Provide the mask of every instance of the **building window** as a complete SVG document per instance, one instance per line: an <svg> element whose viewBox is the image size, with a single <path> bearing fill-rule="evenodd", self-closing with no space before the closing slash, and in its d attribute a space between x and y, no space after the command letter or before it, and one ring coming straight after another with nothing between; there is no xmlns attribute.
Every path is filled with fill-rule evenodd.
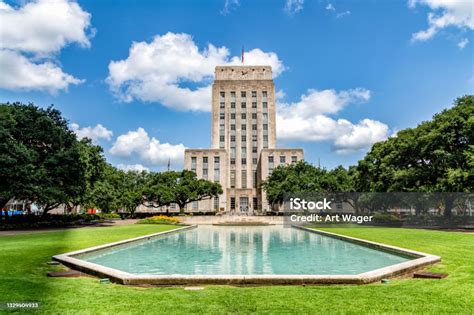
<svg viewBox="0 0 474 315"><path fill-rule="evenodd" d="M255 91L250 92L252 93L252 97L257 97L257 92Z"/></svg>
<svg viewBox="0 0 474 315"><path fill-rule="evenodd" d="M267 110L268 106L267 102L262 102L262 106L265 110L266 108Z"/></svg>
<svg viewBox="0 0 474 315"><path fill-rule="evenodd" d="M268 130L268 124L263 124L263 130Z"/></svg>
<svg viewBox="0 0 474 315"><path fill-rule="evenodd" d="M235 102L231 102L231 108L234 109L236 108L236 103Z"/></svg>
<svg viewBox="0 0 474 315"><path fill-rule="evenodd" d="M246 125L244 124L241 125L241 130L244 131L246 131Z"/></svg>
<svg viewBox="0 0 474 315"><path fill-rule="evenodd" d="M246 108L246 103L245 102L241 102L241 108L244 109Z"/></svg>
<svg viewBox="0 0 474 315"><path fill-rule="evenodd" d="M241 98L246 98L246 91L241 91Z"/></svg>
<svg viewBox="0 0 474 315"><path fill-rule="evenodd" d="M235 131L236 129L236 128L235 124L231 124L230 128L231 127L230 129Z"/></svg>
<svg viewBox="0 0 474 315"><path fill-rule="evenodd" d="M253 209L257 210L258 208L258 201L257 197L253 197Z"/></svg>
<svg viewBox="0 0 474 315"><path fill-rule="evenodd" d="M230 160L230 164L233 165L235 165L236 160L234 159L236 158L231 158Z"/></svg>
<svg viewBox="0 0 474 315"><path fill-rule="evenodd" d="M266 103L267 99L267 91L262 91L262 95L263 101L265 101Z"/></svg>
<svg viewBox="0 0 474 315"><path fill-rule="evenodd" d="M214 169L214 181L218 183L220 180L220 170L218 169Z"/></svg>
<svg viewBox="0 0 474 315"><path fill-rule="evenodd" d="M263 121L266 122L268 121L268 114L267 113L263 113L262 116Z"/></svg>
<svg viewBox="0 0 474 315"><path fill-rule="evenodd" d="M231 197L230 200L230 206L231 210L235 210L236 205L235 198L236 197Z"/></svg>
<svg viewBox="0 0 474 315"><path fill-rule="evenodd" d="M253 188L257 188L257 171L253 171Z"/></svg>
<svg viewBox="0 0 474 315"><path fill-rule="evenodd" d="M242 113L241 115L241 119L244 120L246 119L246 113Z"/></svg>
<svg viewBox="0 0 474 315"><path fill-rule="evenodd" d="M252 153L257 153L257 147L255 146L253 147L252 148Z"/></svg>
<svg viewBox="0 0 474 315"><path fill-rule="evenodd" d="M285 164L286 162L286 157L284 156L280 156L280 164Z"/></svg>
<svg viewBox="0 0 474 315"><path fill-rule="evenodd" d="M197 210L198 208L198 201L193 201L192 204L192 208L193 210Z"/></svg>
<svg viewBox="0 0 474 315"><path fill-rule="evenodd" d="M291 159L291 163L293 164L297 163L297 156L292 156Z"/></svg>
<svg viewBox="0 0 474 315"><path fill-rule="evenodd" d="M269 165L271 162L273 165L274 161L274 157L272 156L268 156L268 161Z"/></svg>
<svg viewBox="0 0 474 315"><path fill-rule="evenodd" d="M231 142L235 142L236 140L236 136L234 135L229 136L231 137Z"/></svg>
<svg viewBox="0 0 474 315"><path fill-rule="evenodd" d="M244 142L246 142L246 135L242 135L241 137L241 141Z"/></svg>
<svg viewBox="0 0 474 315"><path fill-rule="evenodd" d="M235 91L231 91L230 93L231 101L234 102L235 102L235 99L236 95Z"/></svg>
<svg viewBox="0 0 474 315"><path fill-rule="evenodd" d="M255 108L253 109L257 108L257 102L252 102L252 108Z"/></svg>
<svg viewBox="0 0 474 315"><path fill-rule="evenodd" d="M220 117L221 121L223 119L225 119L225 113L220 113Z"/></svg>
<svg viewBox="0 0 474 315"><path fill-rule="evenodd" d="M252 130L256 130L255 131L257 130L257 125L256 124L252 124Z"/></svg>
<svg viewBox="0 0 474 315"><path fill-rule="evenodd" d="M236 182L236 172L235 170L231 170L230 177L230 186L231 188L235 188Z"/></svg>
<svg viewBox="0 0 474 315"><path fill-rule="evenodd" d="M205 168L203 170L203 179L206 179L207 181L208 177L208 170L209 169Z"/></svg>
<svg viewBox="0 0 474 315"><path fill-rule="evenodd" d="M246 170L242 170L241 173L241 187L243 188L247 188L247 172Z"/></svg>
<svg viewBox="0 0 474 315"><path fill-rule="evenodd" d="M220 167L220 157L216 156L215 158L214 156L214 167L215 169L219 169Z"/></svg>
<svg viewBox="0 0 474 315"><path fill-rule="evenodd" d="M246 147L242 147L241 150L241 155L244 156L247 154L246 149Z"/></svg>
<svg viewBox="0 0 474 315"><path fill-rule="evenodd" d="M223 102L220 103L220 108L223 109L225 108L225 103Z"/></svg>
<svg viewBox="0 0 474 315"><path fill-rule="evenodd" d="M231 113L231 119L236 119L236 114L235 113Z"/></svg>
<svg viewBox="0 0 474 315"><path fill-rule="evenodd" d="M191 156L191 171L197 172L196 171L196 164L197 158L193 156L192 158Z"/></svg>
<svg viewBox="0 0 474 315"><path fill-rule="evenodd" d="M225 98L225 93L226 92L222 91L220 93L220 101L223 102Z"/></svg>
<svg viewBox="0 0 474 315"><path fill-rule="evenodd" d="M253 164L257 164L258 162L257 158L252 158L252 162Z"/></svg>
<svg viewBox="0 0 474 315"><path fill-rule="evenodd" d="M248 164L247 163L247 159L246 158L242 158L241 160L241 164L244 165Z"/></svg>
<svg viewBox="0 0 474 315"><path fill-rule="evenodd" d="M214 206L213 204L214 208L214 211L218 211L219 209L219 197L217 196L218 197L214 197Z"/></svg>
<svg viewBox="0 0 474 315"><path fill-rule="evenodd" d="M224 142L225 140L225 136L220 136L220 142Z"/></svg>
<svg viewBox="0 0 474 315"><path fill-rule="evenodd" d="M257 113L252 113L252 119L257 119Z"/></svg>

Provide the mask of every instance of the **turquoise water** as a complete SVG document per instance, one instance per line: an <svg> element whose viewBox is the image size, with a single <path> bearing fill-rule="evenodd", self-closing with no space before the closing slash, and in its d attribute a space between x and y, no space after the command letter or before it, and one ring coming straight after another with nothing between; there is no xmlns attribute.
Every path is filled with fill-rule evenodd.
<svg viewBox="0 0 474 315"><path fill-rule="evenodd" d="M230 226L201 226L197 228L157 237L149 240L136 242L115 248L98 251L77 257L84 260L134 274L173 275L197 275L248 274L259 275L284 274L353 275L410 260L410 258L377 250L351 243L294 228L278 226L244 227Z"/></svg>

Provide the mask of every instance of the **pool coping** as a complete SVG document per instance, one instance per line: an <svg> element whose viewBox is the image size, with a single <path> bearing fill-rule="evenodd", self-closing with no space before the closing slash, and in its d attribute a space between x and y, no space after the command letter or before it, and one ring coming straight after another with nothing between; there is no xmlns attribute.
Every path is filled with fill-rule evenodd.
<svg viewBox="0 0 474 315"><path fill-rule="evenodd" d="M382 279L408 274L440 261L442 257L384 244L300 226L293 225L292 227L314 233L346 241L368 247L413 257L416 259L354 275L137 275L82 260L74 257L76 256L137 241L196 228L197 224L171 230L128 239L53 256L53 260L57 261L70 268L103 278L109 278L112 282L128 285L184 285L207 284L248 285L292 285L315 284L353 284L358 285L376 282Z"/></svg>

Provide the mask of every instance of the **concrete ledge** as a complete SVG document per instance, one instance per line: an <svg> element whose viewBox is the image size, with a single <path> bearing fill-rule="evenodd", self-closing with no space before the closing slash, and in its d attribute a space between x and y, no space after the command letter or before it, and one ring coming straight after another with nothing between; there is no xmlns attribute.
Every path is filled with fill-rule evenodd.
<svg viewBox="0 0 474 315"><path fill-rule="evenodd" d="M388 278L416 271L426 266L440 261L441 257L383 244L350 237L337 234L298 226L293 227L310 232L358 244L364 246L399 254L415 258L412 260L356 275L136 275L75 258L75 256L114 247L163 235L175 233L194 228L197 226L185 227L121 241L54 256L53 260L58 261L70 268L103 278L107 278L116 283L131 285L185 285L208 284L241 285L292 285L315 284L327 285L332 284L345 284L360 285L379 281L383 278Z"/></svg>

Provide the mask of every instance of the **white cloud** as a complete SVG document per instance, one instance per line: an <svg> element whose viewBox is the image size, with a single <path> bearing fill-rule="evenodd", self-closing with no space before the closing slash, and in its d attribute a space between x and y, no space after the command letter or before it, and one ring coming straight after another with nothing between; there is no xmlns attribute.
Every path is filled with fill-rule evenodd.
<svg viewBox="0 0 474 315"><path fill-rule="evenodd" d="M334 4L328 3L326 7L325 8L326 10L331 11L335 11L335 7L332 5Z"/></svg>
<svg viewBox="0 0 474 315"><path fill-rule="evenodd" d="M89 36L86 32L90 26L91 15L83 10L76 2L63 0L38 0L27 3L23 6L16 9L10 6L4 2L0 0L0 19L2 23L0 30L0 48L40 54L49 54L58 52L65 46L70 43L77 43L82 46L86 47L90 46Z"/></svg>
<svg viewBox="0 0 474 315"><path fill-rule="evenodd" d="M220 13L223 15L226 15L230 13L231 11L239 6L240 6L240 0L225 0L224 4L224 8L222 9Z"/></svg>
<svg viewBox="0 0 474 315"><path fill-rule="evenodd" d="M113 93L122 101L129 102L135 99L148 102L158 102L167 107L178 110L205 111L211 111L211 82L215 66L229 64L240 64L240 57L229 58L229 50L225 47L217 47L209 43L205 50L200 50L189 34L170 33L155 36L152 42L134 42L131 47L127 59L109 62L109 74L107 81ZM271 52L264 52L258 48L245 53L246 64L264 64L273 66L275 76L279 75L286 68L276 54ZM182 84L192 84L195 88L183 87Z"/></svg>
<svg viewBox="0 0 474 315"><path fill-rule="evenodd" d="M355 124L345 119L334 119L328 116L328 114L334 114L338 112L347 105L352 103L369 101L371 94L369 90L358 88L339 92L332 90L309 90L308 93L302 96L299 102L290 104L279 104L276 117L277 130L277 134L280 139L311 141L332 141L334 150L339 153L346 153L366 148L375 142L383 140L387 137L389 130L388 126L375 120L365 119Z"/></svg>
<svg viewBox="0 0 474 315"><path fill-rule="evenodd" d="M102 139L111 140L113 133L111 130L109 130L102 125L98 123L95 127L90 126L82 128L77 124L72 122L71 127L72 131L76 134L79 139L88 138L96 142L100 139Z"/></svg>
<svg viewBox="0 0 474 315"><path fill-rule="evenodd" d="M139 128L135 131L131 131L118 137L109 152L111 154L123 158L128 159L136 154L146 165L161 166L166 166L169 160L174 164L182 164L185 148L183 144L174 145L167 143L160 143L160 141L154 137L150 138L147 133L143 128Z"/></svg>
<svg viewBox="0 0 474 315"><path fill-rule="evenodd" d="M465 38L464 38L460 41L459 41L457 45L461 50L465 48L469 42L469 39Z"/></svg>
<svg viewBox="0 0 474 315"><path fill-rule="evenodd" d="M409 0L409 7L413 8L419 5L427 5L432 10L428 14L428 28L424 30L412 34L412 41L425 41L430 39L436 35L440 30L449 27L456 27L462 29L467 29L474 30L474 5L472 1L468 0Z"/></svg>
<svg viewBox="0 0 474 315"><path fill-rule="evenodd" d="M66 90L70 84L76 85L84 82L64 72L59 66L50 61L41 62L37 63L30 60L24 56L16 52L7 50L0 50L0 88L12 90L38 90L47 91L53 94L60 90Z"/></svg>
<svg viewBox="0 0 474 315"><path fill-rule="evenodd" d="M351 14L351 11L347 10L343 12L337 13L336 18L341 18L343 17Z"/></svg>
<svg viewBox="0 0 474 315"><path fill-rule="evenodd" d="M0 48L2 68L0 74L1 88L16 90L45 90L52 93L62 90L66 90L69 85L82 83L83 81L63 72L56 59L61 49L72 43L78 44L82 47L90 47L89 37L93 35L94 30L90 28L91 15L83 10L75 1L59 0L37 0L26 3L19 7L13 7L0 0Z"/></svg>
<svg viewBox="0 0 474 315"><path fill-rule="evenodd" d="M143 171L149 172L149 168L146 167L141 164L118 164L117 167L118 168L127 172L130 171L142 172Z"/></svg>
<svg viewBox="0 0 474 315"><path fill-rule="evenodd" d="M286 0L285 8L284 8L287 13L290 14L294 14L300 12L304 7L304 0Z"/></svg>
<svg viewBox="0 0 474 315"><path fill-rule="evenodd" d="M352 102L364 102L369 100L371 96L371 92L369 90L362 88L358 88L354 89L345 90L338 92L333 89L319 90L309 89L307 93L302 95L299 102L288 104L279 104L279 109L280 113L284 113L285 116L297 116L306 117L321 114L333 114L338 112L348 104Z"/></svg>

